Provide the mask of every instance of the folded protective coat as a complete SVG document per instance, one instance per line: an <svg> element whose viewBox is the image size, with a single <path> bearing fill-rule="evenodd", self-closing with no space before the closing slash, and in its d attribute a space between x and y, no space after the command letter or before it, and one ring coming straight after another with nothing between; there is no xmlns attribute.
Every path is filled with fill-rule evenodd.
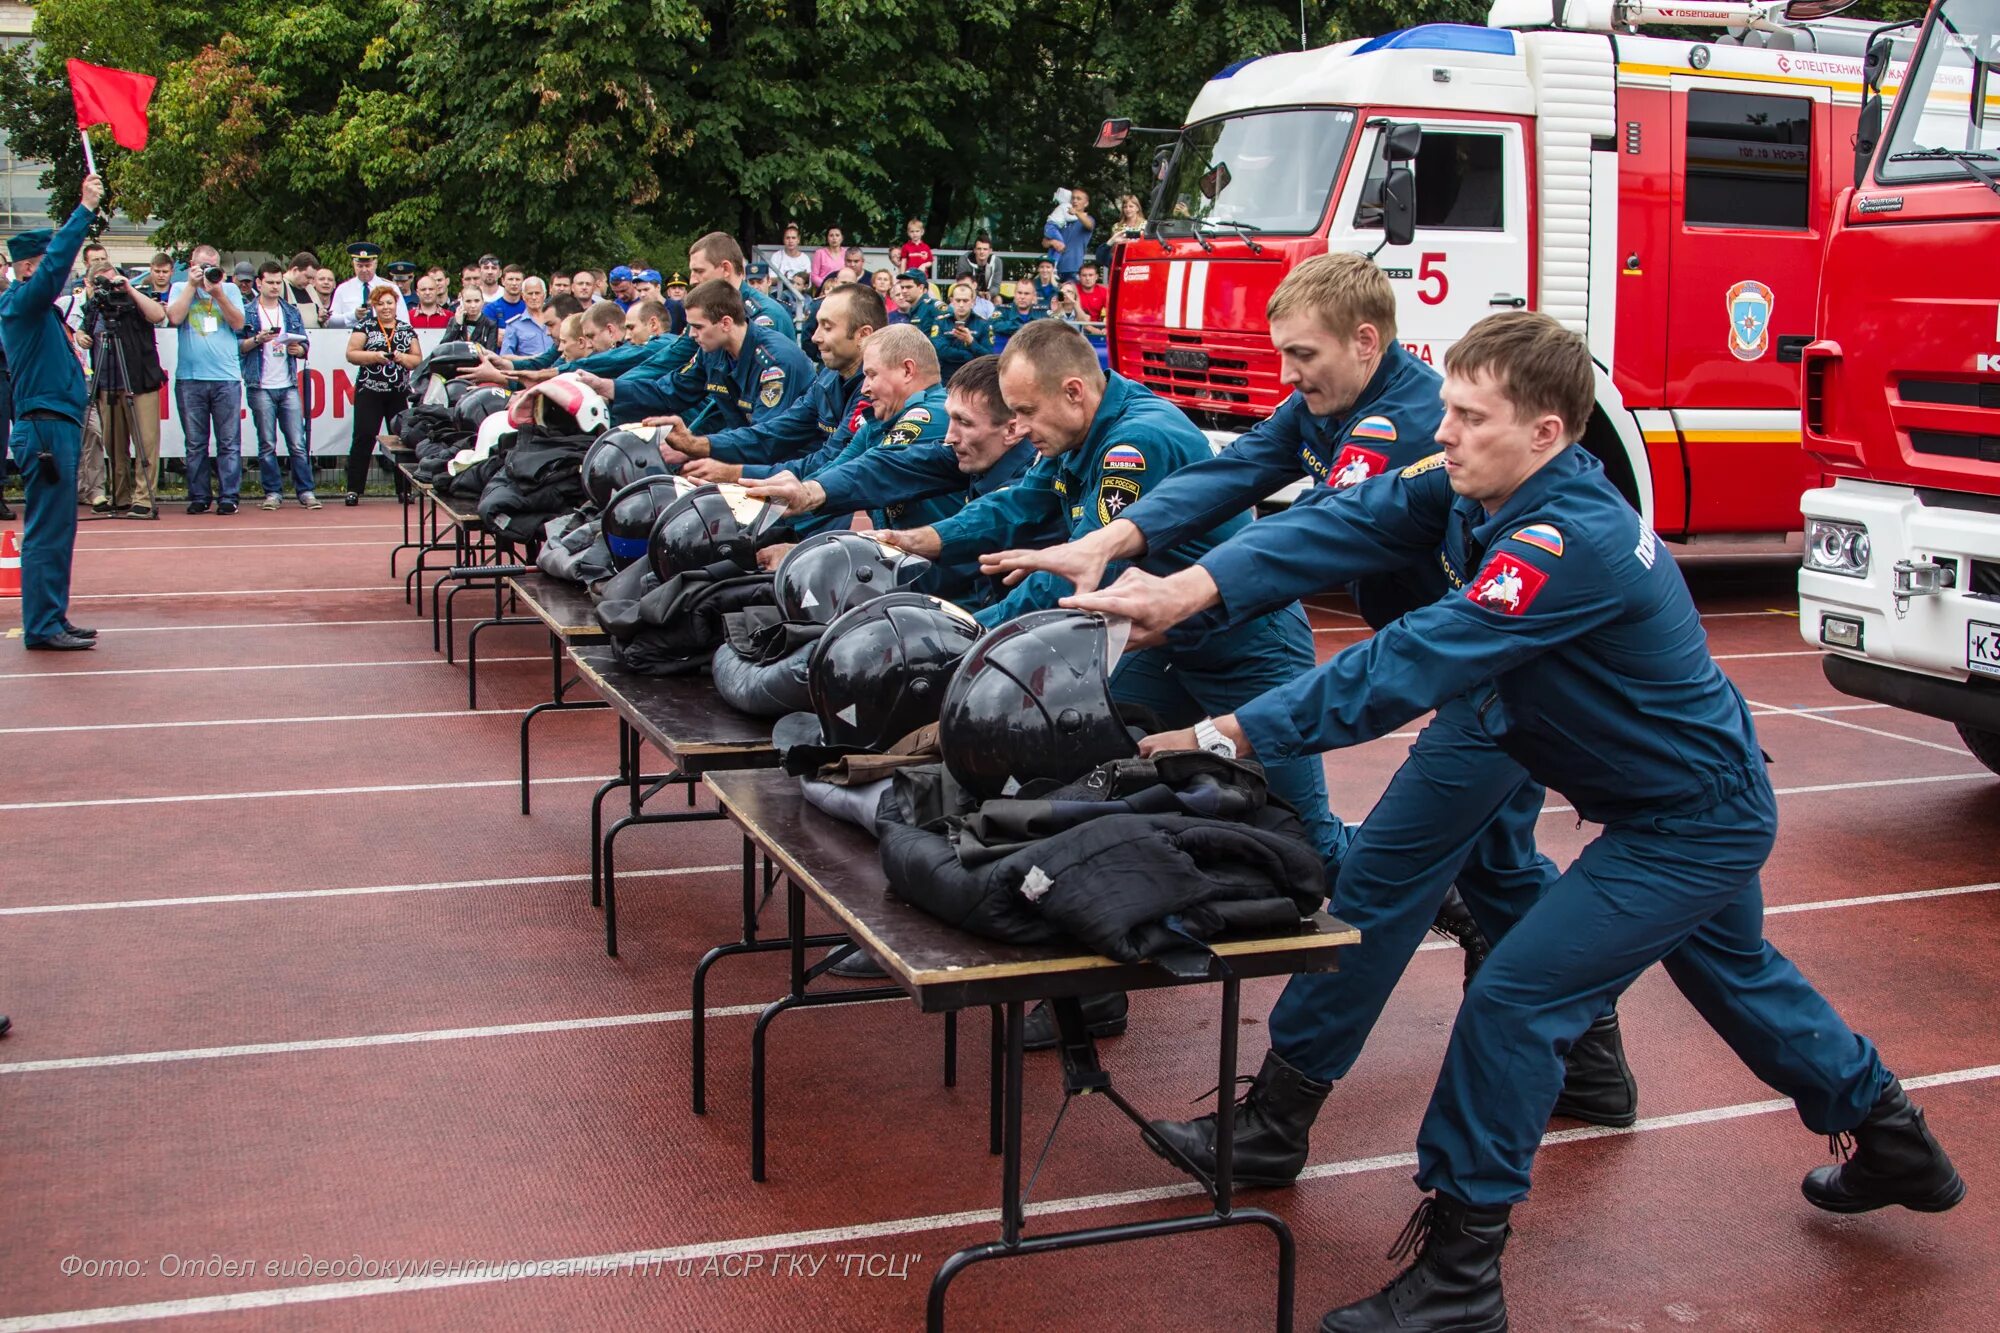
<svg viewBox="0 0 2000 1333"><path fill-rule="evenodd" d="M724 638L724 615L775 600L770 573L743 574L727 564L711 568L682 573L662 584L648 573L641 576L642 594L633 600L614 599L608 591L595 612L599 623L610 637L619 662L627 669L648 674L690 674L707 668ZM630 567L613 582L621 581L632 572Z"/></svg>

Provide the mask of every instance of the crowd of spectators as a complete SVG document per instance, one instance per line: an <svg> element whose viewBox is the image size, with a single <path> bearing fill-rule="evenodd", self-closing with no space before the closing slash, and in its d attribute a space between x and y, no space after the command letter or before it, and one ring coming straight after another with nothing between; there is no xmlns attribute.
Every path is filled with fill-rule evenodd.
<svg viewBox="0 0 2000 1333"><path fill-rule="evenodd" d="M238 262L225 273L215 246L197 244L181 266L168 253L155 254L145 275L129 277L112 265L100 244L85 248L83 282L62 304L93 387L77 498L99 515L154 517L163 371L154 330L172 328L178 357L172 389L186 444L187 512L237 513L245 472L241 423L248 409L264 509L280 508L287 482L301 507L319 509L311 458L311 412L300 375L312 330L351 330L345 357L355 370L345 501L354 505L365 489L376 432L389 425L409 399L419 330L484 348L507 383L546 376L617 345L684 333L689 279L641 261L536 274L488 252L451 275L445 267L381 261L380 247L359 241L347 247L353 275L343 280L311 250L260 265ZM1135 196L1123 197L1118 222L1101 228L1086 190L1061 189L1043 228L1043 255L1011 276L988 235L979 234L964 253L942 257L926 240L925 220L911 217L878 264L840 226L830 226L810 251L798 223L787 223L768 258L750 262L733 242L721 256L690 253L687 270L694 282L726 271L767 325L782 326L816 360L811 332L823 295L843 282L866 282L883 296L891 324L911 323L936 346L944 375L980 355L998 351L1026 323L1056 317L1077 326L1102 352L1108 301L1105 264L1111 240L1141 233L1145 223ZM584 321L594 308L610 305L627 318Z"/></svg>

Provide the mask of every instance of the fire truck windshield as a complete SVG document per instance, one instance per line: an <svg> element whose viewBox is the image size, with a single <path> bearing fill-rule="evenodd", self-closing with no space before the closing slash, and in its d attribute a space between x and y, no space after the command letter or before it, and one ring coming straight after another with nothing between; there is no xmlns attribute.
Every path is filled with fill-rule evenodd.
<svg viewBox="0 0 2000 1333"><path fill-rule="evenodd" d="M1308 234L1317 231L1357 117L1350 108L1312 108L1250 113L1207 121L1184 129L1152 213L1161 231L1192 230L1203 220L1243 233Z"/></svg>
<svg viewBox="0 0 2000 1333"><path fill-rule="evenodd" d="M2000 165L2000 72L2000 0L1944 0L1935 14L1904 85L1877 178L1885 182L1970 176L1989 178Z"/></svg>

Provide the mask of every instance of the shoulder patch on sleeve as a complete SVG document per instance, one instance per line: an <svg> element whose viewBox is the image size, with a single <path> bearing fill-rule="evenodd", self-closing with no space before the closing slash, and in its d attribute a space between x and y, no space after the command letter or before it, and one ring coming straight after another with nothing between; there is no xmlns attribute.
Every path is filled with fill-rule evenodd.
<svg viewBox="0 0 2000 1333"><path fill-rule="evenodd" d="M915 423L919 425L927 424L932 420L932 416L928 409L923 407L914 407L907 410L903 415L901 419L903 423Z"/></svg>
<svg viewBox="0 0 2000 1333"><path fill-rule="evenodd" d="M1356 485L1377 475L1387 467L1389 462L1387 455L1349 442L1336 458L1327 478L1327 484L1335 489L1343 489Z"/></svg>
<svg viewBox="0 0 2000 1333"><path fill-rule="evenodd" d="M787 373L784 367L776 364L770 364L760 372L759 378L760 382L766 382L774 380L783 380Z"/></svg>
<svg viewBox="0 0 2000 1333"><path fill-rule="evenodd" d="M1403 479L1411 479L1443 466L1445 461L1444 453L1440 451L1404 468L1400 474Z"/></svg>
<svg viewBox="0 0 2000 1333"><path fill-rule="evenodd" d="M1097 494L1097 514L1100 523L1107 525L1120 516L1125 508L1138 499L1141 493L1141 484L1128 476L1118 475L1105 475L1100 481Z"/></svg>
<svg viewBox="0 0 2000 1333"><path fill-rule="evenodd" d="M1102 464L1105 469L1142 471L1146 468L1145 456L1141 450L1129 444L1114 444L1103 455Z"/></svg>
<svg viewBox="0 0 2000 1333"><path fill-rule="evenodd" d="M1564 554L1564 543L1560 531L1550 524L1539 523L1530 525L1512 534L1510 539L1533 546L1559 558Z"/></svg>
<svg viewBox="0 0 2000 1333"><path fill-rule="evenodd" d="M781 371L777 376L773 377L767 374L763 379L758 394L758 402L765 409L776 408L782 400L785 389L785 380Z"/></svg>
<svg viewBox="0 0 2000 1333"><path fill-rule="evenodd" d="M900 447L909 445L918 439L922 430L922 423L905 417L894 425L889 431L884 442L888 447Z"/></svg>
<svg viewBox="0 0 2000 1333"><path fill-rule="evenodd" d="M1353 424L1348 433L1351 439L1384 442L1392 442L1398 439L1397 429L1390 418L1380 415L1370 415Z"/></svg>
<svg viewBox="0 0 2000 1333"><path fill-rule="evenodd" d="M1546 573L1525 561L1504 553L1495 553L1468 585L1465 595L1471 601L1482 608L1502 614L1515 616L1524 615L1547 580Z"/></svg>

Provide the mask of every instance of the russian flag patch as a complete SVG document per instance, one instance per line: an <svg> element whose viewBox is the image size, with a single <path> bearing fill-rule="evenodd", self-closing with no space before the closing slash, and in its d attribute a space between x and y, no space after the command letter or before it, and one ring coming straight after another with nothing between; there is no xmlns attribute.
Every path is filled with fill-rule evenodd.
<svg viewBox="0 0 2000 1333"><path fill-rule="evenodd" d="M1392 442L1398 439L1397 431L1393 422L1385 416L1375 415L1363 418L1348 431L1350 438L1356 439Z"/></svg>
<svg viewBox="0 0 2000 1333"><path fill-rule="evenodd" d="M1562 557L1564 550L1564 541L1558 529L1546 523L1536 523L1513 533L1510 540L1522 542L1538 548L1556 557Z"/></svg>
<svg viewBox="0 0 2000 1333"><path fill-rule="evenodd" d="M1136 447L1128 444L1117 444L1108 449L1103 456L1102 464L1105 469L1134 470L1144 470L1146 466L1145 457L1142 451Z"/></svg>

